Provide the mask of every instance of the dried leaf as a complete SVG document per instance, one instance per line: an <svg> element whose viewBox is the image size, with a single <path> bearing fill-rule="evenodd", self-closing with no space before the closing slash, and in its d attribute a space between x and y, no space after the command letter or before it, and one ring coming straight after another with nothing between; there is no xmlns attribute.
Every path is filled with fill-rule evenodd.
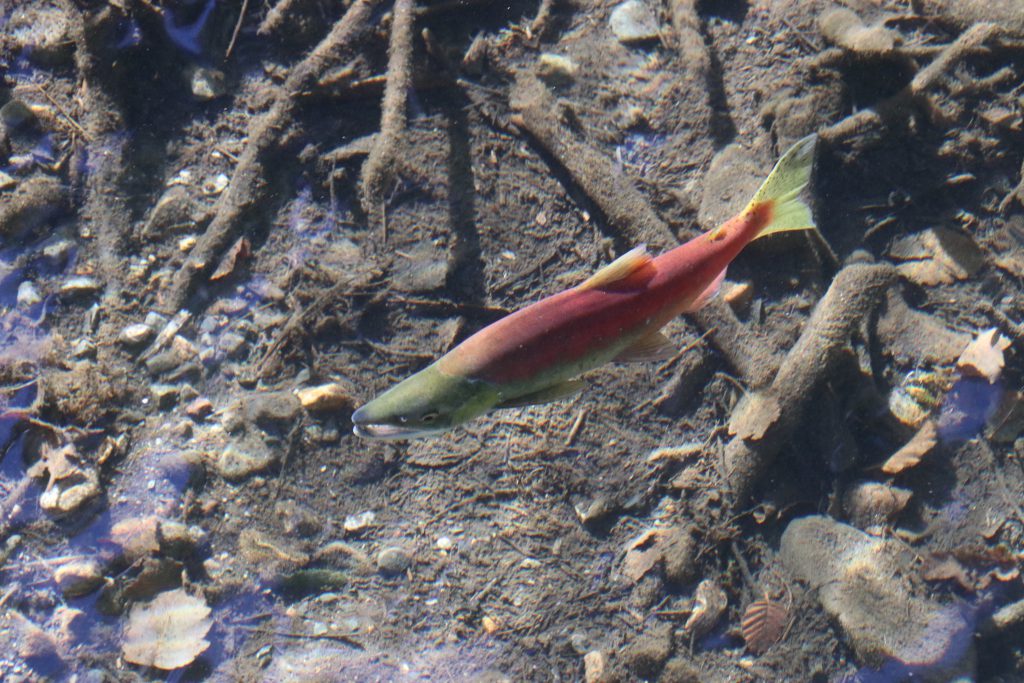
<svg viewBox="0 0 1024 683"><path fill-rule="evenodd" d="M188 665L211 645L205 638L211 624L209 616L211 610L202 599L191 596L182 588L162 593L148 604L137 604L131 610L123 648L124 659L130 663L167 670L177 669Z"/></svg>
<svg viewBox="0 0 1024 683"><path fill-rule="evenodd" d="M998 379L1004 366L1004 351L1010 347L1010 341L1004 337L1000 337L998 329L992 328L982 332L970 343L960 356L957 362L957 366L964 374L983 377L993 384Z"/></svg>
<svg viewBox="0 0 1024 683"><path fill-rule="evenodd" d="M785 629L789 615L786 606L781 603L765 599L750 604L745 611L741 626L742 634L748 650L755 654L761 654L780 639Z"/></svg>
<svg viewBox="0 0 1024 683"><path fill-rule="evenodd" d="M984 264L984 258L980 250L971 238L956 232L941 228L935 228L916 233L898 240L890 251L890 256L901 262L897 267L898 273L920 286L931 286L939 284L947 284L970 277Z"/></svg>
<svg viewBox="0 0 1024 683"><path fill-rule="evenodd" d="M882 471L887 474L897 474L918 464L924 455L931 451L937 443L938 437L936 425L930 420L925 422L911 440L890 457L882 466Z"/></svg>
<svg viewBox="0 0 1024 683"><path fill-rule="evenodd" d="M653 568L661 557L661 553L657 546L657 539L661 532L661 529L652 529L643 533L629 545L624 561L623 572L632 581L637 582Z"/></svg>
<svg viewBox="0 0 1024 683"><path fill-rule="evenodd" d="M249 257L251 250L251 244L247 237L240 237L232 246L224 256L213 273L210 277L210 281L216 281L224 278L232 274L242 261Z"/></svg>
<svg viewBox="0 0 1024 683"><path fill-rule="evenodd" d="M973 593L976 589L976 583L967 570L955 557L945 553L936 553L926 558L921 574L926 581L942 581L953 580L966 590Z"/></svg>
<svg viewBox="0 0 1024 683"><path fill-rule="evenodd" d="M694 596L694 607L684 626L684 630L696 638L700 638L710 632L721 617L727 607L728 599L723 589L714 580L706 579L698 584Z"/></svg>
<svg viewBox="0 0 1024 683"><path fill-rule="evenodd" d="M772 396L764 394L750 394L747 398L734 413L729 424L729 434L737 436L745 440L760 440L765 434L781 417L781 409L777 400Z"/></svg>

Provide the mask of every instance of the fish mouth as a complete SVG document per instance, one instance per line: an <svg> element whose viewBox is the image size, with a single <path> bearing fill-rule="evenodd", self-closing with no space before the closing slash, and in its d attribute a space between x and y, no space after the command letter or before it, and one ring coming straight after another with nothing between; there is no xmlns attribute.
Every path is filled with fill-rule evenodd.
<svg viewBox="0 0 1024 683"><path fill-rule="evenodd" d="M365 406L352 414L353 432L356 436L371 439L411 439L428 433L432 430L425 430L421 428L398 423L373 421L372 416L366 414Z"/></svg>
<svg viewBox="0 0 1024 683"><path fill-rule="evenodd" d="M353 423L353 433L357 436L364 438L375 439L409 439L425 435L431 432L426 430L398 425L383 423Z"/></svg>

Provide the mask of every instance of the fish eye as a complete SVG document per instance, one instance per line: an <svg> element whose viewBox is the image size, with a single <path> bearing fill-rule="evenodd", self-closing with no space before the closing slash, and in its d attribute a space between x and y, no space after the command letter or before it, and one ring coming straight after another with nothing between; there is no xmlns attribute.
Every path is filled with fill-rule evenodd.
<svg viewBox="0 0 1024 683"><path fill-rule="evenodd" d="M420 418L422 422L427 423L431 423L435 421L440 415L436 412L431 412L423 414Z"/></svg>
<svg viewBox="0 0 1024 683"><path fill-rule="evenodd" d="M398 416L398 421L403 424L408 422L408 417L401 415L402 416Z"/></svg>

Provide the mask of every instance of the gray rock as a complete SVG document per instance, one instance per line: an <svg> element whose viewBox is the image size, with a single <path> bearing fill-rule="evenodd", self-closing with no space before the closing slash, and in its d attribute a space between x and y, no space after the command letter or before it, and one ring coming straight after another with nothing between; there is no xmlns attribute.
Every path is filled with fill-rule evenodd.
<svg viewBox="0 0 1024 683"><path fill-rule="evenodd" d="M25 281L19 284L16 297L16 301L19 308L27 308L42 302L42 297L34 283L30 281Z"/></svg>
<svg viewBox="0 0 1024 683"><path fill-rule="evenodd" d="M152 338L155 333L154 328L144 323L136 323L127 326L119 333L118 340L122 343L131 346L136 346L147 342Z"/></svg>
<svg viewBox="0 0 1024 683"><path fill-rule="evenodd" d="M220 453L215 464L216 471L225 479L232 481L239 481L253 474L266 470L276 462L276 457L270 449L265 448L259 449L241 448L233 444L228 446Z"/></svg>
<svg viewBox="0 0 1024 683"><path fill-rule="evenodd" d="M386 575L396 575L402 573L410 566L412 559L409 553L403 548L395 546L391 546L383 549L379 553L377 559L377 566L380 572Z"/></svg>
<svg viewBox="0 0 1024 683"><path fill-rule="evenodd" d="M946 681L973 672L975 661L972 631L958 606L940 604L918 595L909 578L912 559L897 542L872 537L854 528L824 516L811 516L792 521L783 535L780 552L786 568L814 588L823 607L838 623L863 664L872 667L894 667L905 673L912 671L916 681Z"/></svg>
<svg viewBox="0 0 1024 683"><path fill-rule="evenodd" d="M191 70L190 83L192 92L195 97L200 100L211 100L224 95L226 91L225 78L225 74L221 71L217 69L202 67L197 67Z"/></svg>
<svg viewBox="0 0 1024 683"><path fill-rule="evenodd" d="M632 43L653 40L659 38L659 28L657 18L649 7L640 0L628 0L615 8L610 16L610 26L613 33L621 43Z"/></svg>
<svg viewBox="0 0 1024 683"><path fill-rule="evenodd" d="M54 265L60 267L64 266L70 257L75 245L71 240L65 239L59 239L44 246L41 252L43 257L49 262Z"/></svg>
<svg viewBox="0 0 1024 683"><path fill-rule="evenodd" d="M155 404L158 409L168 409L173 407L178 402L180 389L175 385L158 383L151 385L150 390Z"/></svg>
<svg viewBox="0 0 1024 683"><path fill-rule="evenodd" d="M60 292L62 295L75 297L92 295L99 291L101 285L93 278L86 276L72 277L60 286Z"/></svg>
<svg viewBox="0 0 1024 683"><path fill-rule="evenodd" d="M59 567L54 574L54 579L65 597L72 598L83 596L98 588L103 581L103 576L101 568L95 560L83 559L70 562Z"/></svg>

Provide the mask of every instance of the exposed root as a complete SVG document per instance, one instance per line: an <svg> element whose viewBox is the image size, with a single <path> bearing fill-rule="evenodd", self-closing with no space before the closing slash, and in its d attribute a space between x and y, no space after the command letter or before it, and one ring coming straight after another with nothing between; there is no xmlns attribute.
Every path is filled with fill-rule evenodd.
<svg viewBox="0 0 1024 683"><path fill-rule="evenodd" d="M412 67L411 63L414 19L413 0L395 0L389 47L388 75L384 93L380 132L375 139L361 172L360 199L364 212L384 225L383 208L384 197L394 182L400 166L407 122L406 106L408 93L412 83Z"/></svg>
<svg viewBox="0 0 1024 683"><path fill-rule="evenodd" d="M928 100L927 92L960 61L967 56L977 51L982 44L999 34L999 29L995 24L981 23L973 26L958 37L955 41L944 48L929 65L919 71L903 89L875 106L861 110L820 131L821 140L832 145L845 144L864 138L878 137L889 129L903 127L908 115L917 105L929 110L935 107Z"/></svg>
<svg viewBox="0 0 1024 683"><path fill-rule="evenodd" d="M742 506L749 497L760 476L800 424L804 410L824 378L832 374L856 327L875 309L884 293L896 280L896 271L890 264L853 264L840 271L827 292L815 308L801 336L784 359L774 380L766 389L748 394L735 409L728 430L736 436L725 446L723 476L729 483L734 507Z"/></svg>
<svg viewBox="0 0 1024 683"><path fill-rule="evenodd" d="M265 197L267 165L283 134L294 122L301 94L313 88L326 72L338 66L349 53L350 47L372 28L370 18L379 0L356 0L313 51L291 70L268 113L253 120L248 129L248 143L242 153L228 186L217 202L213 219L193 249L188 259L162 294L159 305L170 313L182 308L198 280L217 264L220 253L236 240L248 217Z"/></svg>

